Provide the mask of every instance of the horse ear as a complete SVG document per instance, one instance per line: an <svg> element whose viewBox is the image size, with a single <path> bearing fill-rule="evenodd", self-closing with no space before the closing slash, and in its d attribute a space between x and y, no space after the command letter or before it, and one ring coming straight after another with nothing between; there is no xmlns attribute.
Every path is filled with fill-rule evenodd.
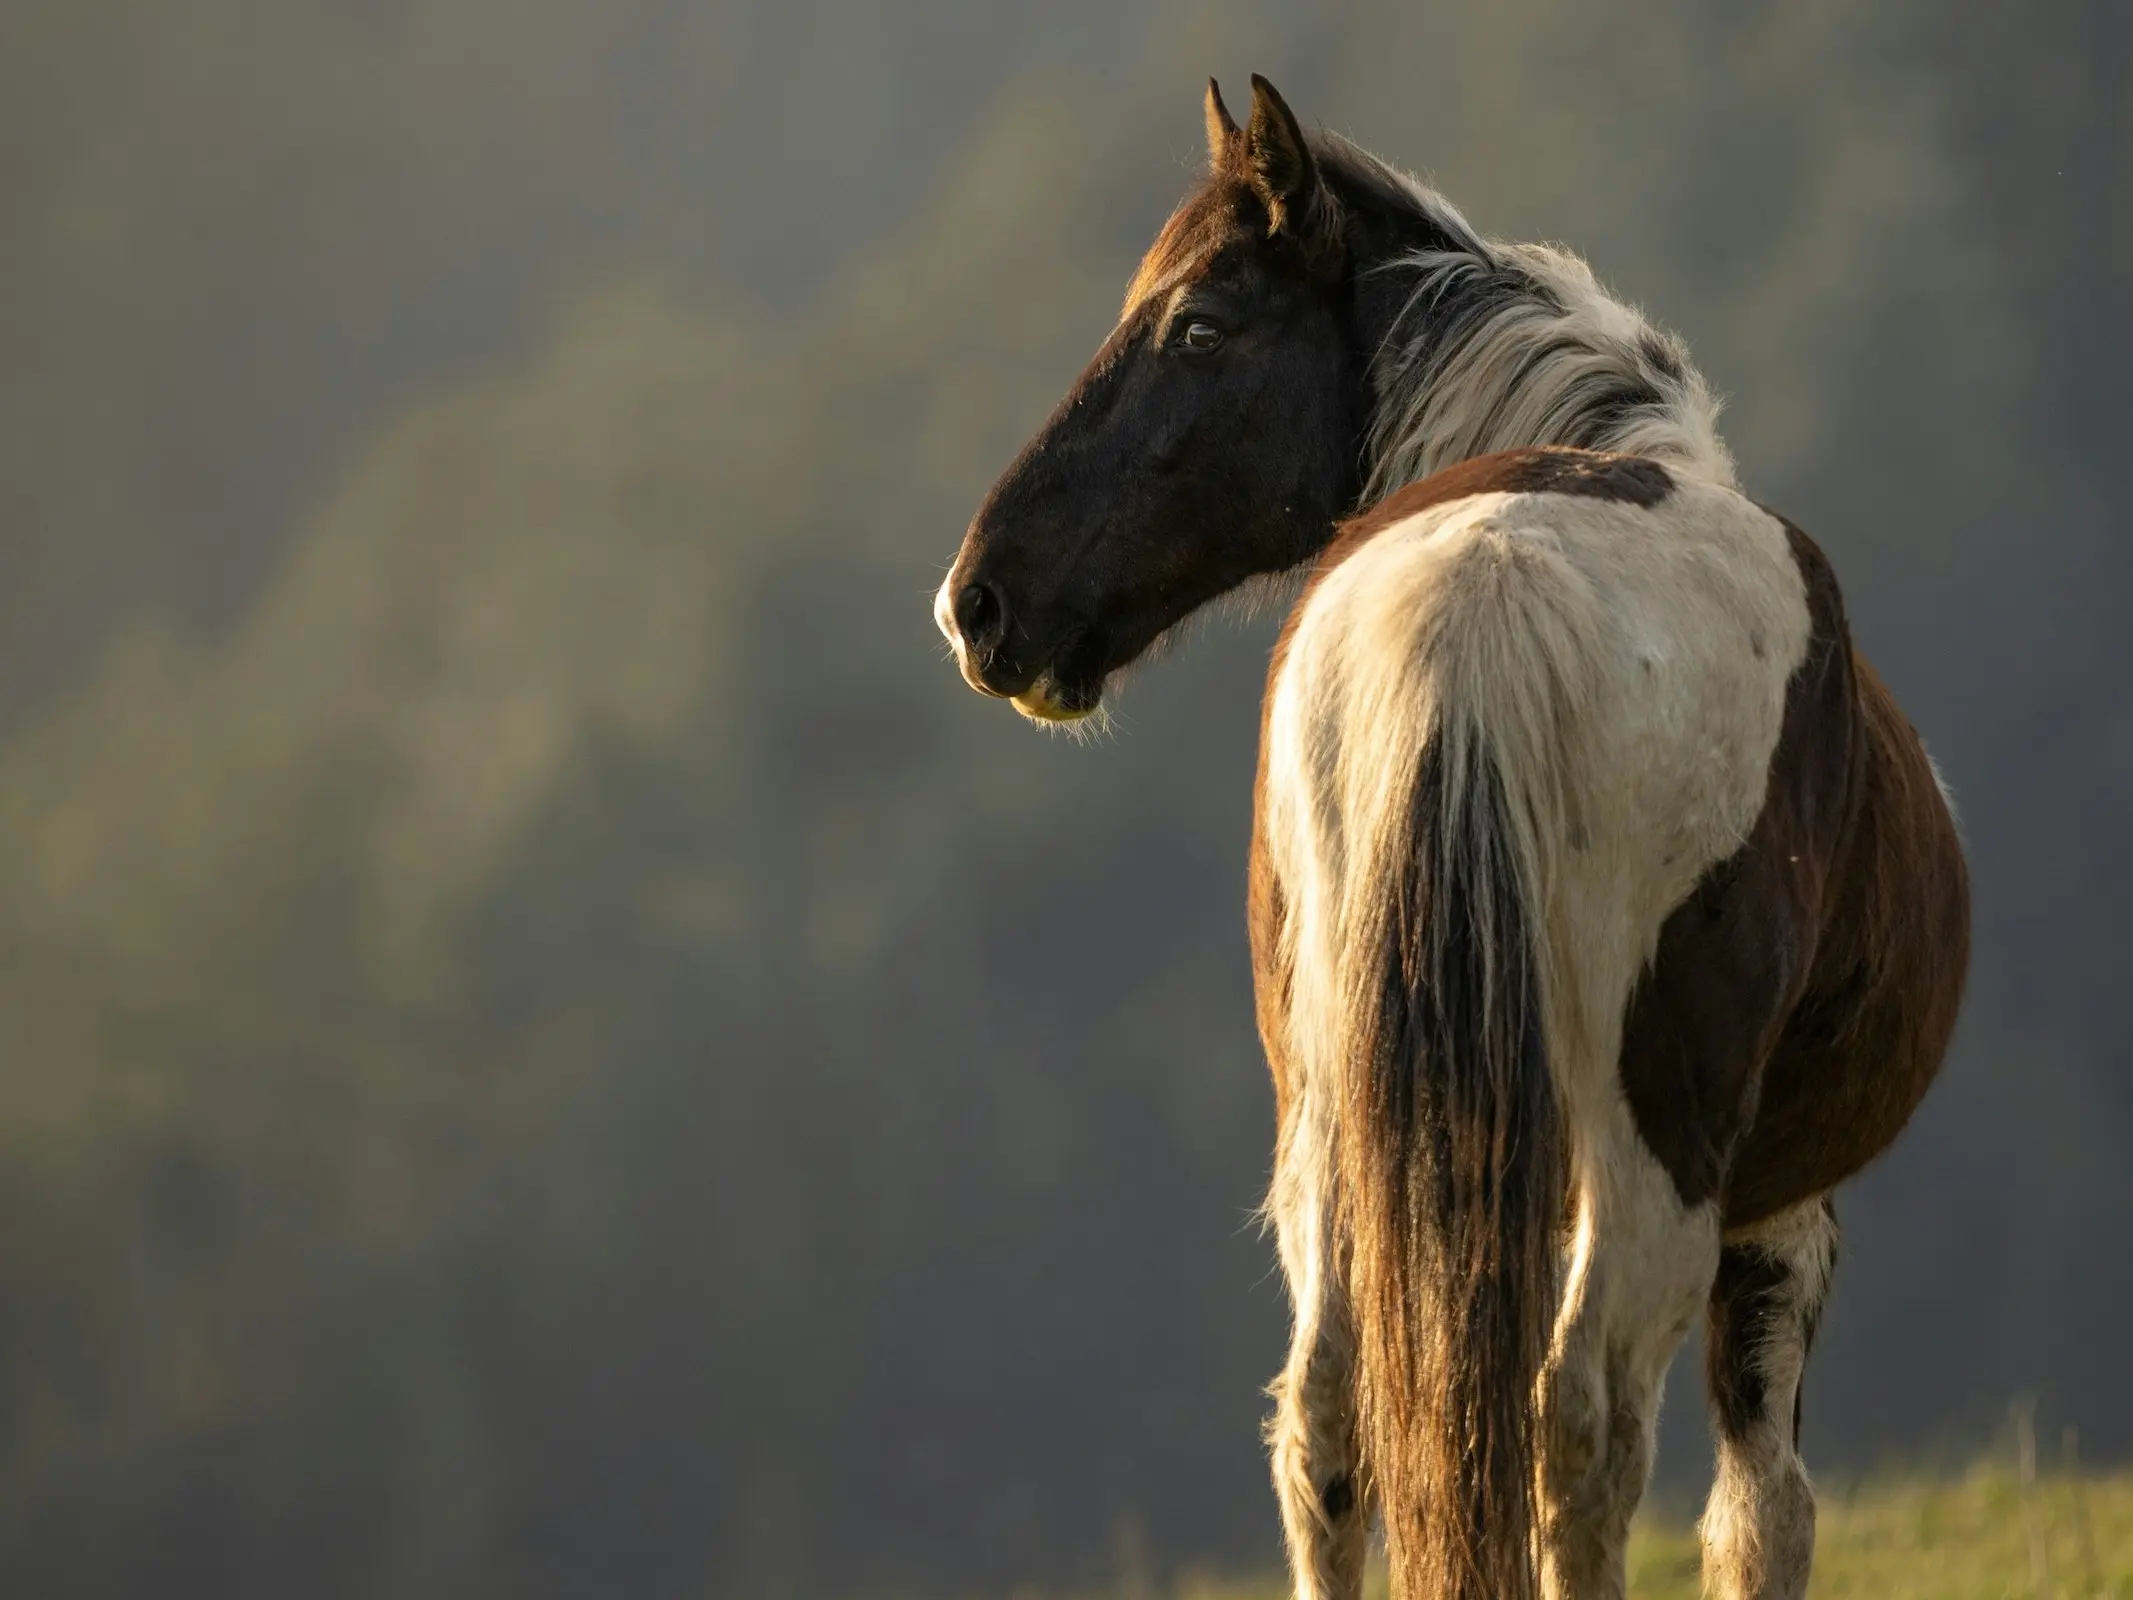
<svg viewBox="0 0 2133 1600"><path fill-rule="evenodd" d="M1204 110L1210 165L1219 171L1228 165L1238 126L1223 102L1217 81L1211 77L1208 81Z"/></svg>
<svg viewBox="0 0 2133 1600"><path fill-rule="evenodd" d="M1296 117L1271 83L1259 74L1252 75L1253 105L1245 142L1246 167L1252 186L1268 209L1271 232L1278 233L1301 224L1309 214L1319 181L1315 163Z"/></svg>

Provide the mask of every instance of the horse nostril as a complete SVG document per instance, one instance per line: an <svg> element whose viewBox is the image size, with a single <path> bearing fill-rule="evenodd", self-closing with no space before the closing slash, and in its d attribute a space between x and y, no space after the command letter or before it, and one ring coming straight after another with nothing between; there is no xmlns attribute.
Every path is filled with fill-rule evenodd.
<svg viewBox="0 0 2133 1600"><path fill-rule="evenodd" d="M954 609L956 625L968 650L979 657L987 656L999 646L1006 631L1006 610L996 590L990 584L974 583L965 587L957 598Z"/></svg>

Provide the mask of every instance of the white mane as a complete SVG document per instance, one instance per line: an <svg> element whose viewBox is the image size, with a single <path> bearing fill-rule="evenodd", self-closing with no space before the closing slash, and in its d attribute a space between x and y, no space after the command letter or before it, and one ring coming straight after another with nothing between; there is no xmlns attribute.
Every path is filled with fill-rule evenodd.
<svg viewBox="0 0 2133 1600"><path fill-rule="evenodd" d="M1376 402L1367 448L1364 504L1462 460L1499 450L1554 444L1645 455L1722 486L1738 486L1734 463L1716 428L1720 402L1691 361L1684 343L1606 292L1583 260L1562 248L1491 240L1477 233L1441 195L1334 135L1319 142L1319 158L1349 182L1428 219L1447 247L1413 250L1370 270L1413 277L1405 306L1374 357L1370 374Z"/></svg>

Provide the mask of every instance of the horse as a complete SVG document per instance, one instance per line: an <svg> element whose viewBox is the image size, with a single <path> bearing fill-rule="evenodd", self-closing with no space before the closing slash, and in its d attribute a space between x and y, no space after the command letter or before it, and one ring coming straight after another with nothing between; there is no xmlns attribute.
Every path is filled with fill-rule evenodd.
<svg viewBox="0 0 2133 1600"><path fill-rule="evenodd" d="M1831 1193L1892 1143L1935 1077L1955 1024L1969 953L1968 877L1952 805L1920 740L1852 639L1832 565L1804 531L1742 494L1711 391L1681 342L1608 293L1568 251L1485 238L1437 193L1333 133L1306 133L1275 88L1257 76L1242 129L1210 81L1205 101L1210 170L1159 231L1091 365L982 502L934 604L964 679L1044 723L1097 714L1111 678L1217 595L1302 574L1267 674L1247 897L1259 1028L1274 1082L1278 1129L1268 1207L1294 1315L1266 1436L1297 1595L1356 1600L1372 1521L1381 1520L1395 1594L1469 1600L1623 1596L1628 1523L1648 1483L1663 1374L1701 1311L1718 1467L1701 1526L1707 1591L1734 1599L1803 1596L1814 1549L1814 1495L1799 1450L1801 1376L1830 1286L1838 1234Z"/></svg>

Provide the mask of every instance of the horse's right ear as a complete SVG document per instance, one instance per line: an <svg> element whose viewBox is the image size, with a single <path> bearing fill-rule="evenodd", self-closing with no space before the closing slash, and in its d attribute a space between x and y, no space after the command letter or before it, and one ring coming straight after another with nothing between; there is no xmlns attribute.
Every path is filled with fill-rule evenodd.
<svg viewBox="0 0 2133 1600"><path fill-rule="evenodd" d="M1318 173L1301 126L1274 86L1261 75L1253 74L1253 109L1244 141L1245 163L1250 183L1265 206L1273 234L1286 231L1301 238L1312 214L1319 187Z"/></svg>
<svg viewBox="0 0 2133 1600"><path fill-rule="evenodd" d="M1233 158L1235 144L1239 129L1223 102L1217 81L1209 77L1204 109L1210 166L1218 172L1228 167Z"/></svg>

